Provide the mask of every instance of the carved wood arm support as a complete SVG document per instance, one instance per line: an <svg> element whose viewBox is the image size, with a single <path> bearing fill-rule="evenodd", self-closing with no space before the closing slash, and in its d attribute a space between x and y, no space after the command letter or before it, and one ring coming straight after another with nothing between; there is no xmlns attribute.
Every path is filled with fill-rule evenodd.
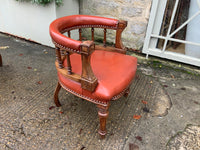
<svg viewBox="0 0 200 150"><path fill-rule="evenodd" d="M119 20L118 25L118 27L116 31L115 47L115 48L120 49L121 49L125 52L123 53L126 53L126 50L124 46L123 45L121 38L122 33L127 26L127 21L121 20Z"/></svg>
<svg viewBox="0 0 200 150"><path fill-rule="evenodd" d="M59 72L68 78L70 78L70 79L80 83L82 88L88 90L92 92L94 91L96 87L98 82L92 70L90 62L92 52L94 51L95 47L95 45L93 41L85 41L80 44L80 52L77 54L81 54L82 66L82 74L80 75L72 72L70 58L70 54L66 49L66 56L62 57L60 48L56 47L56 59L57 57L55 64L58 72ZM67 64L68 64L67 68L63 67L63 61L66 57L67 59Z"/></svg>
<svg viewBox="0 0 200 150"><path fill-rule="evenodd" d="M98 83L97 79L94 74L92 70L90 62L91 58L92 51L93 52L95 49L95 45L93 41L84 41L83 43L82 41L81 48L81 52L82 66L81 83L81 87L84 89L86 89L90 91L94 91Z"/></svg>

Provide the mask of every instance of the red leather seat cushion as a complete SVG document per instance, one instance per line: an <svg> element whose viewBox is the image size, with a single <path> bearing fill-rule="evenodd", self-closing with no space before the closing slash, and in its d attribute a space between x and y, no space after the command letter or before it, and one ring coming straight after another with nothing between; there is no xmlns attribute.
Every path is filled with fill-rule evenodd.
<svg viewBox="0 0 200 150"><path fill-rule="evenodd" d="M130 56L113 52L103 51L99 50L95 50L92 54L91 59L91 66L93 70L94 74L97 78L98 80L98 84L94 92L90 92L81 88L81 84L71 80L65 77L60 73L58 71L58 77L61 84L79 94L84 95L90 98L105 102L109 101L110 100L115 96L119 94L129 86L135 75L137 67L137 58ZM81 55L77 54L73 54L69 57L71 58L72 72L79 74L81 74L82 69L81 60ZM63 64L66 68L67 66L67 61L65 60Z"/></svg>

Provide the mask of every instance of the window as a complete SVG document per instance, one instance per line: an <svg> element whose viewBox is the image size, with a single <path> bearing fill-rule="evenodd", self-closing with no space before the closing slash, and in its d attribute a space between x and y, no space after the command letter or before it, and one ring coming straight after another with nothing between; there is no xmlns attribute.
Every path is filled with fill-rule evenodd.
<svg viewBox="0 0 200 150"><path fill-rule="evenodd" d="M163 1L157 0L153 0L151 12L147 31L144 45L143 49L143 53L146 53L148 57L148 55L152 55L173 60L190 64L200 66L200 28L198 27L200 23L200 0L161 0Z"/></svg>

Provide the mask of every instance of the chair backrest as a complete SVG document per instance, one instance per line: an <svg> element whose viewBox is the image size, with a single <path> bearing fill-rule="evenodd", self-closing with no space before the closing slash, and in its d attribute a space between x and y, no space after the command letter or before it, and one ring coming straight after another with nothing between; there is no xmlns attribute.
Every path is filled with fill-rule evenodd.
<svg viewBox="0 0 200 150"><path fill-rule="evenodd" d="M121 34L124 29L127 25L127 21L121 21L114 19L102 17L85 15L71 15L73 16L68 16L56 19L55 21L51 23L50 28L50 34L55 45L59 46L58 47L67 49L70 51L80 52L80 46L82 39L82 37L81 32L82 28L91 28L92 39L90 40L94 41L94 28L103 28L104 30L104 39L103 41L105 47L106 43L106 31L107 29L111 29L116 30L115 47L120 49L124 48L123 47L121 40ZM70 31L78 28L79 32L79 41L70 38L71 34ZM66 39L66 36L62 34L66 32L68 32L68 36Z"/></svg>

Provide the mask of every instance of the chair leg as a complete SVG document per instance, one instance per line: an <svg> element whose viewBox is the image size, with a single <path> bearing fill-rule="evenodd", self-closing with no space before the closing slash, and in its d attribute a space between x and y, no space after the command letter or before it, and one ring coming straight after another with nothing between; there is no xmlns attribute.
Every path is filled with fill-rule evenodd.
<svg viewBox="0 0 200 150"><path fill-rule="evenodd" d="M58 94L61 88L61 86L59 82L58 81L54 94L54 101L57 107L60 107L61 105L58 98Z"/></svg>
<svg viewBox="0 0 200 150"><path fill-rule="evenodd" d="M2 65L2 58L0 53L0 68Z"/></svg>
<svg viewBox="0 0 200 150"><path fill-rule="evenodd" d="M98 132L100 135L102 139L104 139L107 132L106 131L106 121L108 117L109 111L108 113L109 103L107 106L97 105L97 106L99 110L98 109L98 114L100 121L100 127Z"/></svg>

